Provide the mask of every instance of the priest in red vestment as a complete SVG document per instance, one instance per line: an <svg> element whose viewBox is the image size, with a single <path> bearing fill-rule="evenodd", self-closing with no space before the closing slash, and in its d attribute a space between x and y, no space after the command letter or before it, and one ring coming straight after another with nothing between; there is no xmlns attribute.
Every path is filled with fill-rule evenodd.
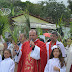
<svg viewBox="0 0 72 72"><path fill-rule="evenodd" d="M19 61L18 65L18 69L17 72L44 72L44 69L46 65L47 61L47 52L45 43L44 43L38 39L37 38L38 36L36 31L32 29L31 31L30 29L29 36L29 41L25 42L22 46L22 50L20 52L17 47L16 50L18 51L17 56L17 61Z"/></svg>

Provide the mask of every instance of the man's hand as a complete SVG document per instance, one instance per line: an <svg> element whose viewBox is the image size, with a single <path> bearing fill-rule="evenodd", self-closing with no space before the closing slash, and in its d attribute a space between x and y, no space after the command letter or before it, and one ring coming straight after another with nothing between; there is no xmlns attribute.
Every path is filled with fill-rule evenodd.
<svg viewBox="0 0 72 72"><path fill-rule="evenodd" d="M59 68L55 66L54 69L55 70L60 72L60 68Z"/></svg>
<svg viewBox="0 0 72 72"><path fill-rule="evenodd" d="M14 50L18 50L17 51L19 50L19 46L16 44L14 44Z"/></svg>
<svg viewBox="0 0 72 72"><path fill-rule="evenodd" d="M35 45L33 41L30 41L30 44L33 48Z"/></svg>

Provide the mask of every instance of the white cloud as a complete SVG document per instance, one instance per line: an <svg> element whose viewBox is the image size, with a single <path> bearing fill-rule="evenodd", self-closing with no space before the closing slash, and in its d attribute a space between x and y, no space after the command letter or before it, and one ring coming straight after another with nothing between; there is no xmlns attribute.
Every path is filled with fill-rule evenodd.
<svg viewBox="0 0 72 72"><path fill-rule="evenodd" d="M37 3L39 1L48 1L46 0L20 0L22 1L26 2L24 1L29 1L33 3ZM62 2L67 6L68 5L67 1L69 0L55 0L58 2L64 1Z"/></svg>
<svg viewBox="0 0 72 72"><path fill-rule="evenodd" d="M29 1L33 3L37 3L39 1L47 1L45 0L20 0L22 1L26 2L24 1Z"/></svg>

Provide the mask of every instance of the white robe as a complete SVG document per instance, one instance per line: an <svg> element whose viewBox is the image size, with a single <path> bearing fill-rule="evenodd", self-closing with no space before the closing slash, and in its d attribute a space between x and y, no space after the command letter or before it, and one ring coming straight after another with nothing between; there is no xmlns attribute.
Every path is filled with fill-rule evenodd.
<svg viewBox="0 0 72 72"><path fill-rule="evenodd" d="M56 67L60 68L60 71L61 72L66 72L66 67L64 66L61 68L59 58L52 58L54 59L49 59L46 65L44 72L59 72L59 71L55 71L54 69L55 65Z"/></svg>
<svg viewBox="0 0 72 72"><path fill-rule="evenodd" d="M66 48L65 46L65 53L66 55L65 60L66 64L68 59L67 58L70 51L70 47L68 47L68 44Z"/></svg>
<svg viewBox="0 0 72 72"><path fill-rule="evenodd" d="M67 62L66 67L66 71L69 72L70 72L70 70L72 63L72 45L71 43L69 50L67 57L67 61L65 62Z"/></svg>
<svg viewBox="0 0 72 72"><path fill-rule="evenodd" d="M2 56L0 54L0 63L2 60Z"/></svg>
<svg viewBox="0 0 72 72"><path fill-rule="evenodd" d="M0 72L14 72L15 65L13 60L11 58L8 58L4 59L2 62L1 60L0 68Z"/></svg>
<svg viewBox="0 0 72 72"><path fill-rule="evenodd" d="M30 57L32 57L34 59L39 60L40 58L40 47L39 47L35 45L34 51L33 49L31 52ZM16 54L15 61L16 62L18 63L22 54L22 51L20 50L18 50L19 55L17 56Z"/></svg>
<svg viewBox="0 0 72 72"><path fill-rule="evenodd" d="M22 48L22 44L23 46L22 42L19 46L19 50L23 49Z"/></svg>
<svg viewBox="0 0 72 72"><path fill-rule="evenodd" d="M65 48L63 44L61 42L57 41L56 44L56 45L60 47L62 54L63 57L66 57L65 52ZM47 61L49 58L49 44L51 42L48 42L47 44L46 42L47 54Z"/></svg>

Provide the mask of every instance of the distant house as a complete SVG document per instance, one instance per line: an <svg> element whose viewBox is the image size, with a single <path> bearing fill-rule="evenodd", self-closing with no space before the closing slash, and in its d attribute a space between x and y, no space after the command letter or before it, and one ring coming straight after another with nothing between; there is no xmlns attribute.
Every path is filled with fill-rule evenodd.
<svg viewBox="0 0 72 72"><path fill-rule="evenodd" d="M56 25L54 24L48 23L48 21L38 16L35 16L31 14L29 14L30 26L30 28L34 29L39 28L44 29L42 30L47 30L56 29ZM18 25L22 25L26 24L26 19L24 15L22 14L17 16L11 17L11 18L14 23L14 24Z"/></svg>
<svg viewBox="0 0 72 72"><path fill-rule="evenodd" d="M48 21L38 16L35 16L31 14L29 14L30 26L31 29L41 28L43 31L51 31L56 29L56 24L49 23ZM17 25L22 25L22 27L25 23L26 25L26 19L24 15L22 14L17 16L11 17L12 22ZM64 33L64 37L67 38L70 36L69 33L70 28L68 27L62 27Z"/></svg>

